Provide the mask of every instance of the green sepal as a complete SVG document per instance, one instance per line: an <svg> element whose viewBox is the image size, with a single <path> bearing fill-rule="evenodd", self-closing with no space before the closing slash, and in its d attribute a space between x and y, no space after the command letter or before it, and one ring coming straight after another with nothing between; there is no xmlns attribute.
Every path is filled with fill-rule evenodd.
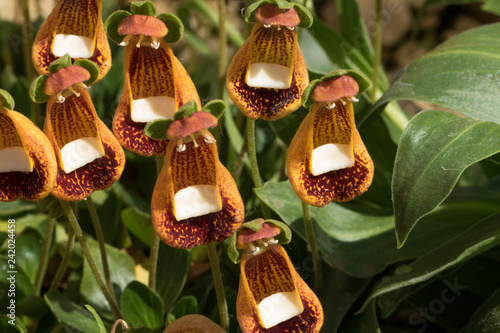
<svg viewBox="0 0 500 333"><path fill-rule="evenodd" d="M247 228L257 232L259 231L264 223L268 223L280 229L280 233L273 237L280 244L288 244L291 240L292 234L290 229L287 224L279 221L270 219L266 220L261 224L260 221L263 219L256 219L251 221L243 223L239 229L232 236L229 241L228 250L228 256L233 263L237 264L241 261L242 250L237 249L237 240L239 232L245 228Z"/></svg>
<svg viewBox="0 0 500 333"><path fill-rule="evenodd" d="M175 120L179 120L183 117L188 117L192 115L194 113L198 111L198 106L195 100L191 100L185 104L175 112L174 117Z"/></svg>
<svg viewBox="0 0 500 333"><path fill-rule="evenodd" d="M301 98L302 105L307 108L311 107L315 102L312 98L311 95L315 87L320 83L327 80L346 75L351 77L358 83L359 89L358 94L363 92L370 86L370 82L368 78L362 73L358 71L350 69L337 69L333 71L318 79L311 81L304 91Z"/></svg>
<svg viewBox="0 0 500 333"><path fill-rule="evenodd" d="M86 81L82 82L87 86L92 84L98 78L100 73L99 66L95 63L94 62L87 59L82 59L75 61L73 64L84 68L90 73L90 78Z"/></svg>
<svg viewBox="0 0 500 333"><path fill-rule="evenodd" d="M277 6L281 9L288 9L295 8L301 19L298 27L303 28L308 28L312 25L313 21L313 17L309 10L301 4L293 2L293 3L282 0L261 0L250 5L245 12L244 19L249 23L256 23L255 15L255 11L260 7L265 4L273 4Z"/></svg>
<svg viewBox="0 0 500 333"><path fill-rule="evenodd" d="M42 212L47 213L50 218L52 218L56 219L61 217L65 215L65 213L58 199L51 195L48 195L48 196L36 202L39 210Z"/></svg>
<svg viewBox="0 0 500 333"><path fill-rule="evenodd" d="M69 54L65 54L65 55L57 59L52 62L48 69L51 74L62 68L70 66L72 64L71 57L70 58Z"/></svg>
<svg viewBox="0 0 500 333"><path fill-rule="evenodd" d="M13 110L15 105L14 99L12 97L6 90L0 89L0 107L9 110Z"/></svg>
<svg viewBox="0 0 500 333"><path fill-rule="evenodd" d="M106 20L104 24L104 29L109 39L113 41L118 44L122 42L125 36L118 33L118 28L122 21L131 15L130 13L124 10L119 10L112 13Z"/></svg>
<svg viewBox="0 0 500 333"><path fill-rule="evenodd" d="M142 15L155 16L156 14L156 8L152 2L147 0L145 1L140 1L132 2L130 8L130 12L134 15L139 14L137 15Z"/></svg>
<svg viewBox="0 0 500 333"><path fill-rule="evenodd" d="M227 107L227 104L222 100L218 99L208 102L202 109L202 111L208 112L215 116L218 120L223 115Z"/></svg>
<svg viewBox="0 0 500 333"><path fill-rule="evenodd" d="M177 16L171 14L163 13L156 17L161 20L166 26L168 30L167 35L163 39L168 43L175 43L179 41L182 37L184 32L184 27L181 21Z"/></svg>
<svg viewBox="0 0 500 333"><path fill-rule="evenodd" d="M44 93L44 90L45 84L49 75L45 74L37 77L32 83L30 87L29 94L33 102L38 103L43 103L48 101L50 97Z"/></svg>
<svg viewBox="0 0 500 333"><path fill-rule="evenodd" d="M172 119L160 119L147 123L143 131L145 135L155 140L166 140L168 139L166 135L167 130L170 125L173 121Z"/></svg>

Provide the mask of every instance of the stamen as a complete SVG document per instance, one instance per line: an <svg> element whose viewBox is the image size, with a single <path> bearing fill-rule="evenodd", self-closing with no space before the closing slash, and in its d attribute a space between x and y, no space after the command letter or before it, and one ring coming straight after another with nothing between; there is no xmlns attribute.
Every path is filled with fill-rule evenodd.
<svg viewBox="0 0 500 333"><path fill-rule="evenodd" d="M278 32L279 31L281 30L281 26L278 25L277 28Z"/></svg>
<svg viewBox="0 0 500 333"><path fill-rule="evenodd" d="M117 45L122 46L126 46L130 43L129 42L133 37L133 35L126 35L122 41L122 42Z"/></svg>
<svg viewBox="0 0 500 333"><path fill-rule="evenodd" d="M177 152L184 152L186 149L186 145L184 144L182 139L177 141L177 149L176 147Z"/></svg>
<svg viewBox="0 0 500 333"><path fill-rule="evenodd" d="M248 247L250 250L252 255L254 255L260 252L260 247L257 246L257 248L251 241L248 245Z"/></svg>
<svg viewBox="0 0 500 333"><path fill-rule="evenodd" d="M351 102L359 102L359 99L353 96L349 98Z"/></svg>
<svg viewBox="0 0 500 333"><path fill-rule="evenodd" d="M278 240L276 240L272 237L268 237L270 238L264 238L264 242L265 241L269 244L277 244L278 242Z"/></svg>
<svg viewBox="0 0 500 333"><path fill-rule="evenodd" d="M272 26L269 24L263 24L263 27L265 28L269 28Z"/></svg>
<svg viewBox="0 0 500 333"><path fill-rule="evenodd" d="M79 82L75 84L75 86L81 89L88 90L90 87L86 85L83 82Z"/></svg>
<svg viewBox="0 0 500 333"><path fill-rule="evenodd" d="M75 97L80 97L80 93L74 90L72 86L71 86L67 88L67 90L75 95L77 96Z"/></svg>
<svg viewBox="0 0 500 333"><path fill-rule="evenodd" d="M295 30L295 27L293 27L287 26L288 29L292 31Z"/></svg>
<svg viewBox="0 0 500 333"><path fill-rule="evenodd" d="M156 37L152 36L151 39L152 39L151 46L152 48L157 49L159 48L160 44L157 39Z"/></svg>
<svg viewBox="0 0 500 333"><path fill-rule="evenodd" d="M142 41L144 37L143 35L139 35L139 39L137 44L136 45L137 48L140 48L141 46Z"/></svg>
<svg viewBox="0 0 500 333"><path fill-rule="evenodd" d="M56 95L57 101L59 103L64 103L65 99L62 95L63 94L59 93Z"/></svg>
<svg viewBox="0 0 500 333"><path fill-rule="evenodd" d="M265 241L261 239L260 239L256 241L258 242L257 243L264 246L265 247L267 247L269 244Z"/></svg>
<svg viewBox="0 0 500 333"><path fill-rule="evenodd" d="M216 141L215 139L208 130L204 129L202 130L200 130L199 133L201 135L204 137L204 141L209 144L217 142Z"/></svg>
<svg viewBox="0 0 500 333"><path fill-rule="evenodd" d="M190 134L190 137L192 140L195 148L198 148L199 146L197 143L196 139L194 135L195 134Z"/></svg>
<svg viewBox="0 0 500 333"><path fill-rule="evenodd" d="M336 105L335 102L330 102L332 103L327 103L326 108L331 110L331 109L335 108Z"/></svg>
<svg viewBox="0 0 500 333"><path fill-rule="evenodd" d="M344 106L345 106L347 102L343 99L345 98L340 98L339 100L341 101Z"/></svg>

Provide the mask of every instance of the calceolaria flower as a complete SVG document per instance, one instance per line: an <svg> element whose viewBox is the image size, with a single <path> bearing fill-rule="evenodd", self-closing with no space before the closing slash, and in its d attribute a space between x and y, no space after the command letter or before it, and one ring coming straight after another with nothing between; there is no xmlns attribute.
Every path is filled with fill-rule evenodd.
<svg viewBox="0 0 500 333"><path fill-rule="evenodd" d="M33 201L37 201L47 196L55 185L57 167L54 152L49 141L42 131L27 118L19 112L13 111L14 102L11 96L4 90L0 89L0 201L12 201L23 198Z"/></svg>
<svg viewBox="0 0 500 333"><path fill-rule="evenodd" d="M231 240L229 250L229 257L236 263L241 259L239 288L237 299L237 318L243 333L271 333L290 332L315 333L320 331L324 318L322 306L317 297L299 275L293 266L285 250L280 244L289 242L291 235L289 228L284 223L272 220L258 219L244 224Z"/></svg>
<svg viewBox="0 0 500 333"><path fill-rule="evenodd" d="M301 104L301 95L309 82L307 69L297 41L297 27L308 28L312 23L312 17L307 9L298 3L292 3L282 0L262 0L249 6L245 14L246 22L256 22L250 36L233 58L229 67L226 82L229 95L237 107L248 117L254 119L277 120L289 114L299 108Z"/></svg>
<svg viewBox="0 0 500 333"><path fill-rule="evenodd" d="M99 69L99 76L95 79L95 83L105 76L111 67L111 53L101 17L102 0L87 0L83 1L65 0L58 0L56 5L44 22L35 38L32 50L32 60L36 70L40 74L49 74L49 67L53 61L67 54L74 60L83 59L89 59L98 65Z"/></svg>
<svg viewBox="0 0 500 333"><path fill-rule="evenodd" d="M190 314L181 317L170 324L167 327L162 333L183 333L190 332L194 333L198 332L209 333L227 333L224 329L205 316L197 314Z"/></svg>
<svg viewBox="0 0 500 333"><path fill-rule="evenodd" d="M354 96L368 87L368 81L359 73L347 70L338 70L310 83L303 96L303 103L305 107L313 106L301 124L290 145L287 156L287 170L291 185L301 200L310 205L321 207L332 201L345 202L353 199L365 192L372 182L374 170L373 163L354 123L354 114L352 102L357 100Z"/></svg>
<svg viewBox="0 0 500 333"><path fill-rule="evenodd" d="M120 142L125 148L142 156L165 155L168 140L156 140L144 135L143 130L148 123L160 119L172 119L175 112L186 103L191 100L195 100L201 109L201 105L195 86L183 66L175 56L168 44L177 42L182 35L183 27L179 19L172 14L161 14L155 17L156 9L150 1L142 1L131 3L131 13L124 11L118 11L114 13L106 20L105 27L110 39L125 47L125 79L123 92L113 120L113 131Z"/></svg>
<svg viewBox="0 0 500 333"><path fill-rule="evenodd" d="M213 242L220 242L231 236L242 223L244 216L244 206L236 185L231 175L218 159L217 147L214 138L207 129L216 126L217 118L212 113L216 110L225 109L225 104L221 101L214 101L206 105L202 111L198 111L197 102L191 101L181 108L175 115L175 120L159 120L148 125L145 131L148 135L162 139L152 133L162 133L170 140L167 147L165 163L154 188L151 207L153 224L155 231L163 242L173 247L186 249ZM162 123L166 124L169 128L160 130Z"/></svg>
<svg viewBox="0 0 500 333"><path fill-rule="evenodd" d="M31 84L30 94L34 102L43 102L48 101L46 109L46 117L44 127L44 132L52 144L56 157L58 166L56 182L52 194L57 198L68 201L75 201L83 199L91 195L93 191L106 189L119 179L123 170L125 162L125 156L122 148L112 133L98 117L90 97L87 91L87 85L91 84L98 76L98 68L94 63L88 60L79 60L72 65L70 57L66 55L55 61L49 68L50 75L41 75Z"/></svg>

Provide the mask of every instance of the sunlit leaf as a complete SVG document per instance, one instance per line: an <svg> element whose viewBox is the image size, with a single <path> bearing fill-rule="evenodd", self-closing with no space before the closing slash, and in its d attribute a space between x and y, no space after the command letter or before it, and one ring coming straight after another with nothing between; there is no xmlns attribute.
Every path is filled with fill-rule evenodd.
<svg viewBox="0 0 500 333"><path fill-rule="evenodd" d="M154 329L163 327L164 320L163 316L164 312L164 307L163 302L157 293L138 281L133 281L124 289L120 302L122 311L126 321L135 327L146 326Z"/></svg>

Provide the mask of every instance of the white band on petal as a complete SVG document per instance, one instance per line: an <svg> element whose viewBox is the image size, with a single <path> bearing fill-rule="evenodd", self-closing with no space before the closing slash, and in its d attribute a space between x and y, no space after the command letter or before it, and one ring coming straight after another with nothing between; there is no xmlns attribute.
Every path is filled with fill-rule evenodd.
<svg viewBox="0 0 500 333"><path fill-rule="evenodd" d="M151 96L153 97L141 98L143 99L132 100L131 111L131 117L134 122L144 123L149 122L160 119L173 119L173 116L176 110L176 106L175 99L171 97L163 96Z"/></svg>
<svg viewBox="0 0 500 333"><path fill-rule="evenodd" d="M302 313L303 311L303 305L298 293L295 291L290 292L278 292L263 299L258 305L259 314L265 329L273 327L281 323Z"/></svg>
<svg viewBox="0 0 500 333"><path fill-rule="evenodd" d="M312 153L312 159L311 164L312 168L311 173L316 176L329 172L346 168L353 166L355 161L354 158L353 149L352 145L346 144L326 144L314 149Z"/></svg>
<svg viewBox="0 0 500 333"><path fill-rule="evenodd" d="M282 65L265 63L254 63L250 65L247 74L246 81L247 85L251 87L265 88L276 89L288 89L291 84L291 79L292 73L290 68Z"/></svg>
<svg viewBox="0 0 500 333"><path fill-rule="evenodd" d="M174 214L178 221L193 217L195 217L217 212L222 209L222 204L219 195L218 189L216 186L208 185L193 185L180 190L174 196L175 205Z"/></svg>
<svg viewBox="0 0 500 333"><path fill-rule="evenodd" d="M0 149L0 172L33 172L33 166L30 159L26 153L23 147L8 147L6 148Z"/></svg>
<svg viewBox="0 0 500 333"><path fill-rule="evenodd" d="M100 157L104 156L104 152L100 141L95 137L85 137L73 141L67 144L60 150L62 159L63 168L66 173L69 173L91 162Z"/></svg>
<svg viewBox="0 0 500 333"><path fill-rule="evenodd" d="M91 58L93 51L93 40L87 37L68 34L57 34L54 39L52 49L52 53L57 57L61 57L68 53L71 58Z"/></svg>

